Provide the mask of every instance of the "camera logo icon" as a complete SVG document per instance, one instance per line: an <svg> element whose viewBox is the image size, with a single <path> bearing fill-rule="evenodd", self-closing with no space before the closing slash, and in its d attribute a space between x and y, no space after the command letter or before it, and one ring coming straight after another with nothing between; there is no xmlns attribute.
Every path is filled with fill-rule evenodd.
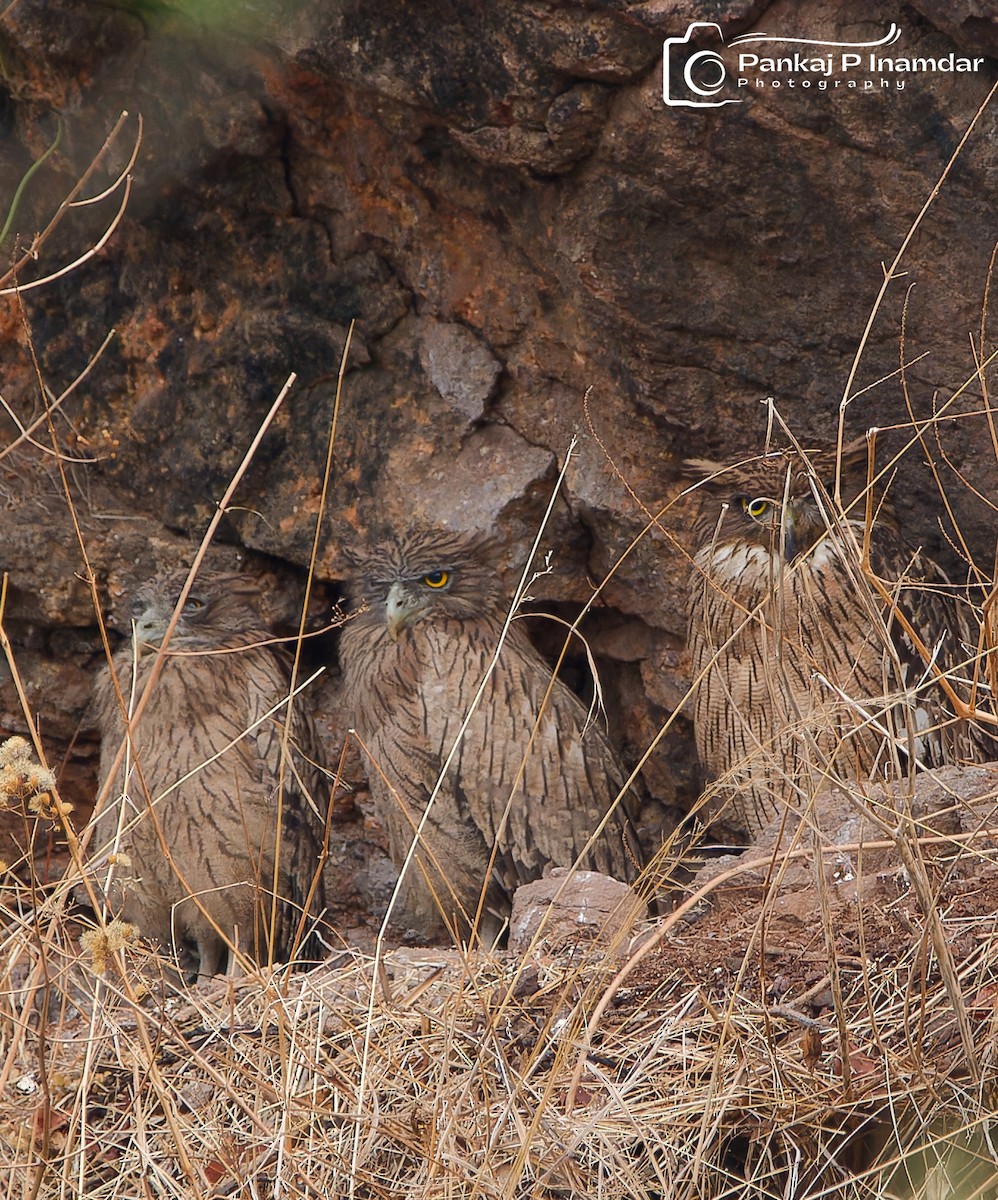
<svg viewBox="0 0 998 1200"><path fill-rule="evenodd" d="M692 21L682 37L665 39L663 43L663 101L669 107L713 108L742 101L737 98L718 98L729 76L722 56L714 49L695 49L695 42L704 40L705 35L713 37L719 46L725 45L719 24Z"/></svg>

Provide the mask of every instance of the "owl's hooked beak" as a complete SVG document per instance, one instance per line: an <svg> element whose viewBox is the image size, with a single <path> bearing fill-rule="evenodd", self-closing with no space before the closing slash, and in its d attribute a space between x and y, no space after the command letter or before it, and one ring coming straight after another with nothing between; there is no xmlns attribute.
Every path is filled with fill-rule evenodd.
<svg viewBox="0 0 998 1200"><path fill-rule="evenodd" d="M789 503L783 513L783 521L780 533L781 544L780 549L784 560L791 564L796 557L796 539L794 535L794 505Z"/></svg>
<svg viewBox="0 0 998 1200"><path fill-rule="evenodd" d="M403 629L408 625L414 610L405 588L401 582L392 583L387 595L385 606L387 632L389 637L393 642L397 641Z"/></svg>
<svg viewBox="0 0 998 1200"><path fill-rule="evenodd" d="M797 514L794 506L791 502L785 507L781 533L782 544L781 551L786 562L791 564L795 559L799 551L799 541L796 531Z"/></svg>
<svg viewBox="0 0 998 1200"><path fill-rule="evenodd" d="M139 654L155 653L159 650L165 631L165 626L163 622L148 614L144 614L133 622L135 640L138 646Z"/></svg>

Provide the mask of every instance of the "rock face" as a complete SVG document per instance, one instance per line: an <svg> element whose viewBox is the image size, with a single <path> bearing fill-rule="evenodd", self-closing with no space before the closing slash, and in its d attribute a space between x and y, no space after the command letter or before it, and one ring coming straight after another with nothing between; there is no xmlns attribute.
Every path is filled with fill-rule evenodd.
<svg viewBox="0 0 998 1200"><path fill-rule="evenodd" d="M103 604L152 566L188 559L268 408L292 370L298 377L224 519L216 554L271 573L291 615L312 549L340 361L352 322L317 569L334 599L346 552L375 528L428 521L494 534L511 589L571 446L564 486L540 542L550 568L530 586L538 607L572 618L626 550L584 628L600 671L613 736L634 763L680 704L687 685L681 658L689 502L673 505L649 531L649 518L680 493L679 461L688 454L740 458L762 447L768 398L802 441L830 440L882 277L992 84L996 72L918 74L870 93L760 88L724 109L669 109L662 103L662 43L702 17L702 5L551 2L423 5L307 0L272 6L231 3L208 25L201 5L22 0L2 15L1 160L7 196L61 131L59 144L20 195L2 251L10 259L49 223L125 109L124 127L79 196L96 197L126 169L141 114L142 132L126 211L98 255L42 287L0 299L4 400L23 427L44 414L40 375L50 404L75 382L113 328L109 346L33 439L2 458L5 512L0 549L11 579L5 622L70 797L83 806L94 785L85 713L89 680L102 654L81 551L66 505L68 485ZM946 420L901 460L893 494L912 536L940 553L960 544L990 573L998 469L973 362L993 352L992 321L981 316L994 240L994 111L984 115L906 251L903 277L889 284L848 389L847 435L881 425L891 454L912 442L911 423L945 407ZM998 23L985 6L734 2L714 16L725 40L746 32L873 42L895 21L904 39L891 52L934 57L998 45ZM699 787L687 722L680 716L644 767L650 796L647 836ZM74 261L114 223L122 188L68 212L16 280L25 284ZM3 690L6 727L24 728L12 687ZM335 686L328 686L331 760L338 758ZM14 417L3 417L5 444L20 434Z"/></svg>
<svg viewBox="0 0 998 1200"><path fill-rule="evenodd" d="M625 953L629 944L627 936L636 922L644 915L645 906L626 884L604 875L589 871L570 872L564 868L553 868L548 876L519 887L513 897L508 948L512 954L522 956L533 950L549 953L567 949L582 953L595 946L601 950Z"/></svg>

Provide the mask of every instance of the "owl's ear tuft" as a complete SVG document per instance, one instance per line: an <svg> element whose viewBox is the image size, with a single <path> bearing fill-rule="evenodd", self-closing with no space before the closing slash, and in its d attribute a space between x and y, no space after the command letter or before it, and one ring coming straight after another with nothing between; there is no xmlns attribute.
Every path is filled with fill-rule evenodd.
<svg viewBox="0 0 998 1200"><path fill-rule="evenodd" d="M372 565L383 560L385 546L398 547L399 537L396 530L375 525L367 530L365 535L359 535L349 544L342 544L338 549L338 557L347 569L346 575L353 576L366 574Z"/></svg>
<svg viewBox="0 0 998 1200"><path fill-rule="evenodd" d="M867 477L868 465L872 455L870 443L865 435L845 444L842 449L841 462L842 474L855 481L865 483Z"/></svg>
<svg viewBox="0 0 998 1200"><path fill-rule="evenodd" d="M722 462L716 462L711 458L683 458L683 478L697 480L701 482L713 481L716 476L731 472L731 466Z"/></svg>
<svg viewBox="0 0 998 1200"><path fill-rule="evenodd" d="M870 453L870 443L864 435L845 444L842 449L841 456L834 449L811 454L811 461L813 468L819 475L824 486L829 492L833 491L836 474L836 464L840 463L840 474L844 493L852 495L864 490L867 482Z"/></svg>
<svg viewBox="0 0 998 1200"><path fill-rule="evenodd" d="M494 570L503 549L503 544L498 536L493 534L487 535L483 534L475 537L472 544L474 552L479 559Z"/></svg>
<svg viewBox="0 0 998 1200"><path fill-rule="evenodd" d="M400 543L406 556L411 558L414 553L424 556L428 553L436 566L457 566L464 562L473 561L492 568L500 552L501 544L497 538L474 531L461 530L443 526L415 525L408 530Z"/></svg>
<svg viewBox="0 0 998 1200"><path fill-rule="evenodd" d="M690 458L683 461L681 471L681 477L692 481L705 487L726 488L730 486L732 476L730 466L714 460L698 458Z"/></svg>
<svg viewBox="0 0 998 1200"><path fill-rule="evenodd" d="M240 602L254 606L260 603L262 598L260 582L248 574L237 572L228 572L216 574L202 574L196 579L190 596L221 593Z"/></svg>
<svg viewBox="0 0 998 1200"><path fill-rule="evenodd" d="M338 556L351 572L363 565L369 555L369 551L363 546L355 544L348 546L340 546Z"/></svg>

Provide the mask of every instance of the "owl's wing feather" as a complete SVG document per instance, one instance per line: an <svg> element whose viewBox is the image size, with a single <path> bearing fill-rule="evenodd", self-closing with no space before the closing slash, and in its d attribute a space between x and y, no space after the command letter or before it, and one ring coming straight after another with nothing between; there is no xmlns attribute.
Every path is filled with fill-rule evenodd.
<svg viewBox="0 0 998 1200"><path fill-rule="evenodd" d="M287 687L280 667L265 650L251 649L232 655L178 655L167 660L134 733L133 752L138 765L128 780L124 819L130 822L121 844L135 860L142 887L132 889L145 931L170 941L172 906L183 901L184 891L169 860L162 859L161 835L181 875L223 930L237 923L242 941L252 936L260 913L270 905L261 895L260 910L243 884L249 878L268 891L273 885L277 813L281 812L281 827L275 957L286 958L320 860L317 821L308 811L290 766L285 772L283 805L277 804L282 732L280 713L265 717ZM106 776L125 734L124 717L108 671L101 678L96 712L102 732L102 773ZM95 851L113 843L121 809L114 794L97 821L93 845ZM128 700L132 654L127 648L114 658L118 682ZM325 903L320 877L311 897L310 912L317 917ZM305 724L295 716L293 739L314 747ZM139 662L138 693L149 678L153 658L147 656ZM154 814L146 811L149 799L155 803Z"/></svg>
<svg viewBox="0 0 998 1200"><path fill-rule="evenodd" d="M321 849L324 839L328 789L316 764L317 735L300 696L294 699L287 741L287 757L284 750L287 705L266 716L288 689L285 664L267 648L246 652L245 677L246 727L255 726L237 745L247 770L253 771L264 794L268 796L276 824L278 813L281 821L278 879L280 894L277 937L282 949L288 949L304 912L312 919L319 919L324 903L321 867ZM313 934L303 946L306 956L321 955L321 949ZM281 788L281 802L278 806L277 788Z"/></svg>
<svg viewBox="0 0 998 1200"><path fill-rule="evenodd" d="M576 696L557 680L548 692L550 671L523 633L515 628L510 631L492 677L468 726L444 786L466 803L469 814L489 847L496 845L496 867L506 889L539 876L547 865L570 866L577 861L609 812L606 826L580 864L626 880L636 875L637 859L624 848L625 814L619 807L611 813L625 777L607 740L595 723L587 723L587 712ZM438 682L447 702L426 704L431 744L439 745L442 762L457 738L469 704L491 658L494 642L482 635L470 673L447 672ZM446 656L434 653L431 661L441 663ZM439 637L429 636L440 651Z"/></svg>
<svg viewBox="0 0 998 1200"><path fill-rule="evenodd" d="M503 919L509 914L509 893L518 883L538 878L547 865L572 866L612 809L624 776L599 728L587 729L584 707L559 683L544 702L551 673L520 629L510 630L494 672L485 678L504 624L505 598L490 555L478 540L438 531L392 539L366 560L365 578L352 580L351 595L365 603L340 632L340 651L347 704L367 752L367 776L388 832L392 857L401 866L412 848L414 830L422 823L423 839L402 882L400 897L409 922L424 932L440 929L439 915L473 917L484 895L485 909ZM627 879L634 875L636 862L623 851L619 815L615 811L581 864ZM410 619L386 624L389 603Z"/></svg>

